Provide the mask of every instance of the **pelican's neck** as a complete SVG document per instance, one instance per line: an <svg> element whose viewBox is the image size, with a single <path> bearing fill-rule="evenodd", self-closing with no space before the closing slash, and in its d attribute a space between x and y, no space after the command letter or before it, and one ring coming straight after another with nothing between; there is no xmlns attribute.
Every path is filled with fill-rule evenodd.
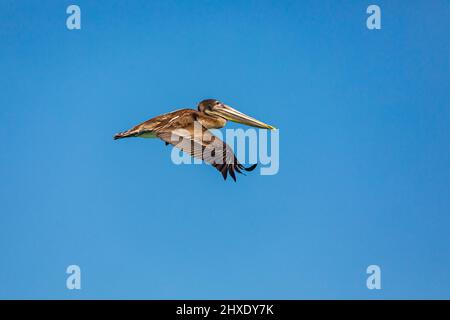
<svg viewBox="0 0 450 320"><path fill-rule="evenodd" d="M201 124L204 127L208 129L216 129L224 127L226 125L227 121L226 119L219 117L210 116L200 112L198 115L197 119Z"/></svg>

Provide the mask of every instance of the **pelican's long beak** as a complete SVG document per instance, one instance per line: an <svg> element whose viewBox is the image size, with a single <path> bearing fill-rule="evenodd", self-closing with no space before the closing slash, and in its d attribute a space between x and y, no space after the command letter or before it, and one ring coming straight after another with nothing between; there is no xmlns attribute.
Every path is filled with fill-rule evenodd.
<svg viewBox="0 0 450 320"><path fill-rule="evenodd" d="M214 107L210 110L205 111L206 113L216 115L231 121L251 126L266 129L275 130L276 128L272 126L255 119L238 111L229 106L224 104L219 105Z"/></svg>

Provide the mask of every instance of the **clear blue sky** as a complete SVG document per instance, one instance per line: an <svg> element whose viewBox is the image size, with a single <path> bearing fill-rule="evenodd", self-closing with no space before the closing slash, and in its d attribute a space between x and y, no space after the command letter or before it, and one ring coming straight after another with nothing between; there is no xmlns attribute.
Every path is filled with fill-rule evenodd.
<svg viewBox="0 0 450 320"><path fill-rule="evenodd" d="M0 135L0 298L289 298L450 298L450 125L449 56L450 7L448 1L98 1L0 1ZM213 97L280 128L280 172L273 176L250 175L225 183L215 170L206 166L175 166L170 159L170 149L157 140L135 139L114 142L111 135L156 115L184 107L195 107L200 100ZM382 9L382 30L370 32L366 27L366 7L375 2ZM67 265L78 264L82 271L82 291L68 291L65 286ZM66 7L75 2L82 9L82 30L66 30ZM382 291L366 289L366 266L376 264L382 268Z"/></svg>

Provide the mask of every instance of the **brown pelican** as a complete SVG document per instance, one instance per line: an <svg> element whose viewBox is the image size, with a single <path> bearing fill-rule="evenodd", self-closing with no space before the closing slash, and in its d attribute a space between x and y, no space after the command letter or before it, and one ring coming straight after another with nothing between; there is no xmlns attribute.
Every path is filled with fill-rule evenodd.
<svg viewBox="0 0 450 320"><path fill-rule="evenodd" d="M228 120L239 123L255 127L267 129L276 129L271 126L242 113L219 101L214 99L208 99L201 101L198 105L198 110L190 109L181 109L158 116L135 126L129 130L116 134L113 139L119 139L132 137L155 138L159 138L164 141L166 145L171 144L183 151L214 166L218 170L222 173L224 179L226 179L228 172L235 182L236 180L235 171L242 174L241 170L252 171L256 166L256 164L246 167L239 163L233 151L227 144L211 133L208 129L216 129L224 127Z"/></svg>

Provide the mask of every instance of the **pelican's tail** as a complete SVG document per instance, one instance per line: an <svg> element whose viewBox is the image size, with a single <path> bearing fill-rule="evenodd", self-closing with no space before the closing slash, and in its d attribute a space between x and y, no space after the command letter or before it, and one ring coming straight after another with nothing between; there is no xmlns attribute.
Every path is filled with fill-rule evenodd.
<svg viewBox="0 0 450 320"><path fill-rule="evenodd" d="M136 137L138 132L135 130L130 130L115 134L113 138L114 138L114 140L125 138L132 137Z"/></svg>

